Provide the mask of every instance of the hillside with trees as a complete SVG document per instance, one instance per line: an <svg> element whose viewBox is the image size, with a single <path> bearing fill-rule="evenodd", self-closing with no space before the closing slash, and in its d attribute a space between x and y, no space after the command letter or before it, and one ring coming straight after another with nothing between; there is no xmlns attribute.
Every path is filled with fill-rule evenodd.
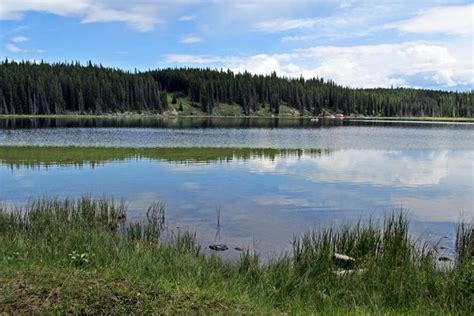
<svg viewBox="0 0 474 316"><path fill-rule="evenodd" d="M15 62L6 60L0 64L0 114L62 114L69 113L92 114L133 112L138 113L162 113L172 108L179 111L183 102L211 116L217 107L223 104L239 106L243 115L251 115L265 109L268 114L279 115L282 107L293 109L298 113L315 116L330 113L356 114L370 116L423 116L446 117L472 117L474 113L474 91L466 92L452 92L403 88L355 89L339 85L332 81L319 78L306 79L302 78L282 78L273 73L269 75L253 75L249 73L235 73L229 70L222 70L190 68L172 68L140 72L130 72L94 65L90 62L86 65L75 63L45 63Z"/></svg>

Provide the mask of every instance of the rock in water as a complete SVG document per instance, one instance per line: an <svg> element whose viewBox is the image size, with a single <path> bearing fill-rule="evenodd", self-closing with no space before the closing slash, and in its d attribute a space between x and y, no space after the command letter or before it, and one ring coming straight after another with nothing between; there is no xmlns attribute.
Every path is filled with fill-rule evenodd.
<svg viewBox="0 0 474 316"><path fill-rule="evenodd" d="M226 246L228 245L222 244L212 244L214 245L209 245L209 248L215 251L224 251L230 249Z"/></svg>

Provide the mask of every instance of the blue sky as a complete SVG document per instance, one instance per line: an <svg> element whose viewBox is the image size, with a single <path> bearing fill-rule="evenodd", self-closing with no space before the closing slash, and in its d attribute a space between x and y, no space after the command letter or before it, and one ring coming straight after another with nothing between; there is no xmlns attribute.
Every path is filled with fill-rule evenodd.
<svg viewBox="0 0 474 316"><path fill-rule="evenodd" d="M352 87L402 86L431 88L447 90L470 90L474 88L473 33L474 8L473 1L350 1L309 1L303 0L283 1L248 1L244 0L212 1L182 0L173 1L45 0L2 0L0 4L0 47L2 57L18 60L44 60L49 62L77 60L83 62L88 60L108 66L144 70L152 68L182 66L230 68L236 71L249 71L253 73L267 73L274 71L283 76L323 77Z"/></svg>

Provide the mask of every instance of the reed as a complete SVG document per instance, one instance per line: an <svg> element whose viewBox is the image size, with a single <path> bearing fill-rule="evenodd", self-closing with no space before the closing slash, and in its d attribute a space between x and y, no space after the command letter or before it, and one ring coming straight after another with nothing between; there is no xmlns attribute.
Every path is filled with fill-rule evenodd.
<svg viewBox="0 0 474 316"><path fill-rule="evenodd" d="M111 200L84 197L77 200L42 199L34 200L24 207L12 208L0 207L0 310L7 312L32 313L154 313L185 314L189 313L328 314L354 313L367 314L471 314L474 310L473 224L460 224L457 231L456 262L448 269L440 268L433 248L430 244L413 241L410 237L407 215L400 211L386 217L383 223L368 222L304 233L294 238L293 251L262 263L257 253L244 251L238 261L228 261L202 251L194 233L182 232L166 234L165 205L156 202L149 208L144 222L132 223L127 220L125 203ZM334 253L341 253L356 259L349 262L334 260Z"/></svg>

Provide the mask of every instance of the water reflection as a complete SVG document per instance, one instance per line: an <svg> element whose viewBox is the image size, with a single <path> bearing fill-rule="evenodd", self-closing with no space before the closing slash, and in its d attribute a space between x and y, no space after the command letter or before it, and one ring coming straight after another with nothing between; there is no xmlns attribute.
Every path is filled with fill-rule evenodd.
<svg viewBox="0 0 474 316"><path fill-rule="evenodd" d="M114 162L138 159L151 160L159 160L183 164L196 162L207 163L224 162L237 159L242 161L246 161L253 158L265 158L265 160L272 161L277 157L297 157L306 156L315 157L328 154L329 150L313 149L304 150L300 149L242 148L204 148L200 147L178 148L117 148L95 147L44 147L0 146L0 161L12 168L30 167L30 168L54 166L54 165L79 167L88 166L92 167L99 166L109 162Z"/></svg>
<svg viewBox="0 0 474 316"><path fill-rule="evenodd" d="M415 187L438 185L444 177L457 173L457 178L472 179L472 162L474 158L472 151L454 151L450 150L436 151L393 151L371 150L341 150L339 151L328 151L316 160L313 155L308 155L303 152L299 157L286 157L282 159L278 156L271 160L266 159L250 160L247 164L249 168L255 172L268 172L281 173L315 181L338 182L343 182L355 184L368 184L376 186L403 187Z"/></svg>
<svg viewBox="0 0 474 316"><path fill-rule="evenodd" d="M474 217L473 196L473 172L474 150L308 150L176 148L161 149L47 148L24 148L2 147L0 151L0 200L17 203L42 195L75 197L85 194L123 198L129 203L131 219L140 219L145 209L154 199L166 202L169 223L173 228L196 230L203 244L215 241L216 208L221 210L220 239L233 246L255 247L264 253L288 249L293 234L316 227L350 222L361 217L373 216L378 217L394 208L405 207L415 222L423 222L422 229L427 232L427 223L433 223L435 237L446 232L461 217Z"/></svg>
<svg viewBox="0 0 474 316"><path fill-rule="evenodd" d="M117 128L173 128L177 129L184 128L285 128L291 127L293 128L326 127L339 126L345 124L340 120L323 120L313 121L309 119L299 118L223 118L197 117L183 117L185 118L139 116L131 117L111 117L96 118L92 117L74 118L16 118L0 119L0 129L21 129L44 128L108 128L112 127Z"/></svg>
<svg viewBox="0 0 474 316"><path fill-rule="evenodd" d="M353 120L326 119L312 120L308 118L247 118L237 117L233 118L229 117L180 117L126 116L122 117L118 116L111 116L109 117L76 117L54 118L0 118L0 129L31 129L54 128L171 128L175 129L192 128L325 128L347 126L397 127L438 128L441 126L447 126L451 128L473 125L474 124L459 122L400 121L380 120Z"/></svg>

